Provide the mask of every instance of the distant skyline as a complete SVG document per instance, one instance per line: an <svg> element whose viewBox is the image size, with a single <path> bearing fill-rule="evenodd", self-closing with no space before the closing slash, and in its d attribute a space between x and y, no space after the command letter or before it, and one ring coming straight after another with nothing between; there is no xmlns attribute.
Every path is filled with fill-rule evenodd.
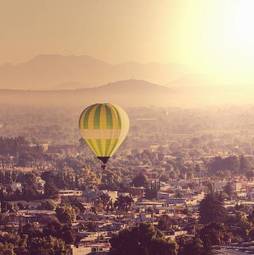
<svg viewBox="0 0 254 255"><path fill-rule="evenodd" d="M254 37L252 29L254 22L253 12L254 8L254 1L250 0L140 0L126 0L122 1L116 0L59 0L0 0L0 63L10 62L15 63L25 62L37 55L44 54L77 55L88 55L107 62L114 64L132 61L142 63L156 62L161 63L173 63L186 66L194 73L211 74L214 81L246 83L254 82L253 72L254 62Z"/></svg>

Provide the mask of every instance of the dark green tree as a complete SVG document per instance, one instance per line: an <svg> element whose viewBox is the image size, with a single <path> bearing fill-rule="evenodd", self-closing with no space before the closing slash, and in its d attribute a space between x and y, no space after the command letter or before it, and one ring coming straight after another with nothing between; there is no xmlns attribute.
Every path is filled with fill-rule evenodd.
<svg viewBox="0 0 254 255"><path fill-rule="evenodd" d="M228 182L224 188L224 191L231 200L235 194L233 186L231 182Z"/></svg>
<svg viewBox="0 0 254 255"><path fill-rule="evenodd" d="M199 234L202 241L203 241L204 245L207 250L211 249L213 245L221 245L226 243L230 237L229 232L223 224L213 223L210 224L205 226L201 229Z"/></svg>
<svg viewBox="0 0 254 255"><path fill-rule="evenodd" d="M243 155L241 155L240 158L240 169L241 173L245 173L251 170L252 167L250 161Z"/></svg>
<svg viewBox="0 0 254 255"><path fill-rule="evenodd" d="M46 237L42 238L36 237L29 239L28 244L29 255L30 254L43 255L47 254L48 255L56 255L54 254L62 255L66 255L67 253L67 248L64 241L60 239L58 239L54 237L48 236L50 237Z"/></svg>
<svg viewBox="0 0 254 255"><path fill-rule="evenodd" d="M179 253L179 255L207 255L209 251L207 249L206 251L202 240L198 238L195 238L195 239L191 241L186 243L183 247Z"/></svg>
<svg viewBox="0 0 254 255"><path fill-rule="evenodd" d="M53 183L52 181L48 181L48 179L45 183L44 188L44 194L46 198L53 198L57 197L58 193L58 189L56 187Z"/></svg>
<svg viewBox="0 0 254 255"><path fill-rule="evenodd" d="M127 211L131 208L131 204L132 205L134 201L133 201L132 197L128 196L126 196L120 195L117 199L114 204L115 208L116 208L121 211Z"/></svg>
<svg viewBox="0 0 254 255"><path fill-rule="evenodd" d="M56 215L58 219L61 223L67 224L71 224L75 219L76 215L75 214L75 210L73 208L66 206L64 207L60 207L56 208Z"/></svg>
<svg viewBox="0 0 254 255"><path fill-rule="evenodd" d="M200 223L204 224L208 224L213 222L220 223L225 221L227 215L221 196L215 193L210 193L206 195L206 196L201 202L199 206Z"/></svg>
<svg viewBox="0 0 254 255"><path fill-rule="evenodd" d="M169 216L165 214L166 215L162 215L159 219L158 224L158 229L162 231L167 231L172 230L172 225L176 223L176 221Z"/></svg>
<svg viewBox="0 0 254 255"><path fill-rule="evenodd" d="M146 176L142 173L139 173L138 175L134 177L132 181L132 185L136 187L146 187L147 185L147 180Z"/></svg>
<svg viewBox="0 0 254 255"><path fill-rule="evenodd" d="M111 249L109 255L169 255L177 255L177 247L176 243L172 242L166 240L161 232L156 229L153 225L149 224L141 224L138 226L130 229L126 229L121 231L110 240L111 245Z"/></svg>

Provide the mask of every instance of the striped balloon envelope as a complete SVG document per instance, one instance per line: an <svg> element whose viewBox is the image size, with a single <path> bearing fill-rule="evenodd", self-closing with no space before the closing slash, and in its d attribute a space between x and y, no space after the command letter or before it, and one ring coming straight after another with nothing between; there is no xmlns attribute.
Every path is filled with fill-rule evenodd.
<svg viewBox="0 0 254 255"><path fill-rule="evenodd" d="M104 168L109 158L115 153L126 137L129 130L129 119L127 113L120 107L116 105L108 103L101 104L95 104L87 107L81 114L79 121L79 125L80 133L82 137L86 142L90 148L94 153L103 163Z"/></svg>

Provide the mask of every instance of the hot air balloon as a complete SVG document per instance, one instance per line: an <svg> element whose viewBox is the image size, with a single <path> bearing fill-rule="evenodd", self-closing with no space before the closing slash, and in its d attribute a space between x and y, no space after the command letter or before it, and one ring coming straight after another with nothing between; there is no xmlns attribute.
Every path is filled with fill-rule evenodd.
<svg viewBox="0 0 254 255"><path fill-rule="evenodd" d="M79 121L79 125L80 133L82 137L86 142L92 151L102 162L102 169L105 169L108 160L117 150L124 140L128 132L129 128L129 119L127 113L120 107L116 105L108 103L103 103L101 104L94 104L86 108L81 114Z"/></svg>

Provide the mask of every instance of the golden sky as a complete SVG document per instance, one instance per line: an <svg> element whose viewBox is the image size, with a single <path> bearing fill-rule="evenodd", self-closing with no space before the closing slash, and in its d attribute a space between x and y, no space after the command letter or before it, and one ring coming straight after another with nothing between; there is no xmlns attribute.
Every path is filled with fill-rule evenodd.
<svg viewBox="0 0 254 255"><path fill-rule="evenodd" d="M127 61L175 63L189 66L193 72L211 74L215 77L225 77L226 81L233 73L235 80L249 82L252 78L252 70L254 66L254 0L0 0L0 62L15 62L24 61L38 54L52 54L79 55L86 54L113 63L118 63Z"/></svg>

